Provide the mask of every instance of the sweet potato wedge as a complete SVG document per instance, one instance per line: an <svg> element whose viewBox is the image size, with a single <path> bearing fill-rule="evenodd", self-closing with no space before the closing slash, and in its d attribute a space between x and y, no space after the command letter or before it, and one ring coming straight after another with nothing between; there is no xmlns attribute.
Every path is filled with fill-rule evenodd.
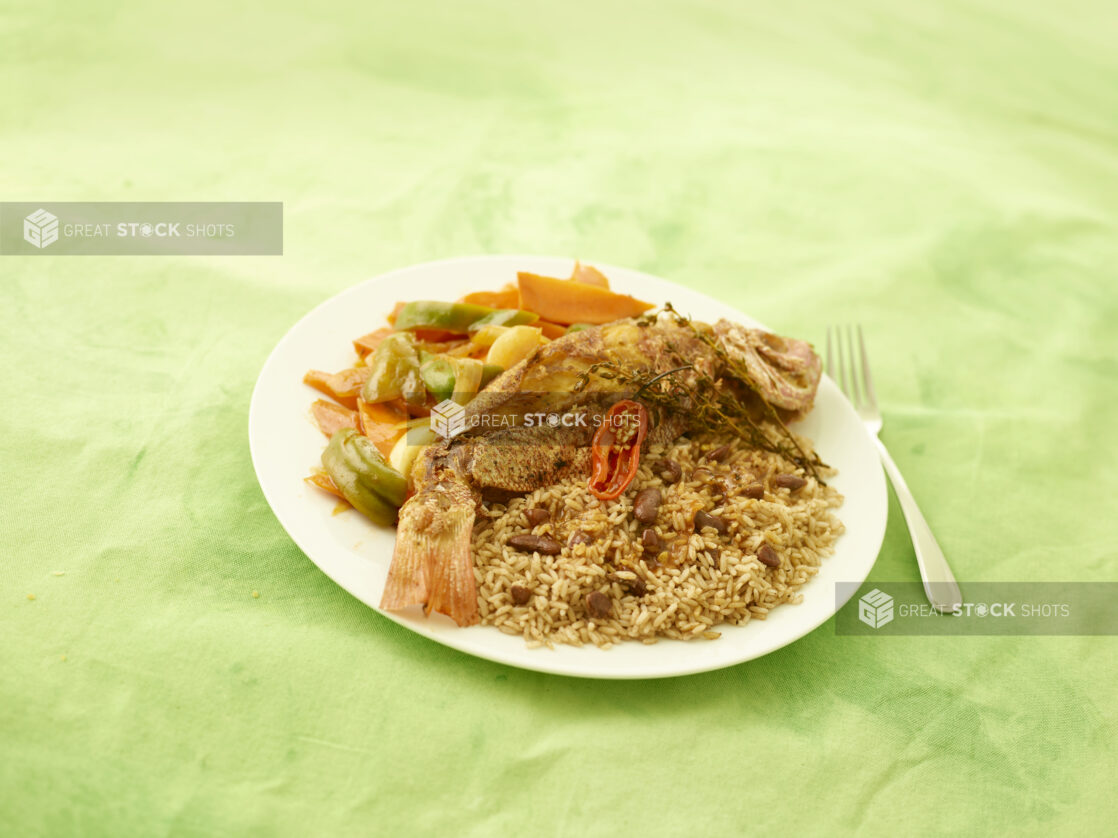
<svg viewBox="0 0 1118 838"><path fill-rule="evenodd" d="M551 340L561 337L566 334L566 326L561 324L542 319L537 321L532 325L540 328L544 337Z"/></svg>
<svg viewBox="0 0 1118 838"><path fill-rule="evenodd" d="M363 358L375 351L381 342L394 331L390 328L384 327L367 334L353 341L354 348L357 354Z"/></svg>
<svg viewBox="0 0 1118 838"><path fill-rule="evenodd" d="M376 447L386 458L391 454L392 448L405 431L403 424L408 420L406 405L402 399L373 404L368 403L359 397L357 401L358 430L373 442Z"/></svg>
<svg viewBox="0 0 1118 838"><path fill-rule="evenodd" d="M576 261L570 280L600 287L608 290L610 288L608 278L594 267L582 264Z"/></svg>
<svg viewBox="0 0 1118 838"><path fill-rule="evenodd" d="M338 430L347 427L358 430L357 412L341 405L320 398L312 404L312 415L321 431L329 438Z"/></svg>
<svg viewBox="0 0 1118 838"><path fill-rule="evenodd" d="M310 476L304 478L305 482L318 488L338 498L344 502L345 500L344 496L328 475L320 469L316 469Z"/></svg>
<svg viewBox="0 0 1118 838"><path fill-rule="evenodd" d="M402 301L396 303L392 311L388 314L386 319L390 324L394 324L396 319L400 312L406 304L406 302Z"/></svg>
<svg viewBox="0 0 1118 838"><path fill-rule="evenodd" d="M370 367L355 367L347 369L335 374L331 374L316 370L309 371L304 377L304 383L318 390L351 410L356 410L356 400L371 372Z"/></svg>
<svg viewBox="0 0 1118 838"><path fill-rule="evenodd" d="M514 286L509 284L499 291L492 292L486 291L470 293L460 298L459 302L481 305L496 309L517 309L519 302L519 290Z"/></svg>
<svg viewBox="0 0 1118 838"><path fill-rule="evenodd" d="M601 324L627 317L637 316L651 308L653 304L594 285L521 272L518 276L518 286L520 294L519 308L537 313L545 320L560 324L586 323Z"/></svg>

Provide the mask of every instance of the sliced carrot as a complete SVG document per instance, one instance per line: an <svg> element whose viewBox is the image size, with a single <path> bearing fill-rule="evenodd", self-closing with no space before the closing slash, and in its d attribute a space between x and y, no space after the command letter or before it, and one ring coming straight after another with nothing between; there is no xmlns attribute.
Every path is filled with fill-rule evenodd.
<svg viewBox="0 0 1118 838"><path fill-rule="evenodd" d="M333 397L333 393L329 385L332 374L316 370L309 370L304 377L303 382L326 395Z"/></svg>
<svg viewBox="0 0 1118 838"><path fill-rule="evenodd" d="M355 367L347 369L335 374L331 374L315 370L309 371L304 377L304 382L334 399L339 403L352 410L357 409L356 400L365 382L371 374L371 367Z"/></svg>
<svg viewBox="0 0 1118 838"><path fill-rule="evenodd" d="M358 397L358 411L359 431L372 441L376 447L385 457L389 456L395 444L405 431L403 424L408 418L406 403L401 399L371 404Z"/></svg>
<svg viewBox="0 0 1118 838"><path fill-rule="evenodd" d="M486 306L496 309L516 309L519 304L519 293L517 288L511 284L507 285L499 291L492 292L486 291L470 293L460 298L459 302Z"/></svg>
<svg viewBox="0 0 1118 838"><path fill-rule="evenodd" d="M384 327L369 333L353 341L354 348L358 355L363 358L376 350L377 346L387 337L393 333L392 328Z"/></svg>
<svg viewBox="0 0 1118 838"><path fill-rule="evenodd" d="M545 320L539 320L531 325L541 328L543 337L550 339L555 339L566 334L567 327L564 325Z"/></svg>
<svg viewBox="0 0 1118 838"><path fill-rule="evenodd" d="M304 478L305 482L333 495L345 502L344 496L325 471L317 470L309 476Z"/></svg>
<svg viewBox="0 0 1118 838"><path fill-rule="evenodd" d="M601 324L623 318L636 316L652 308L652 304L593 285L522 272L518 276L520 299L520 308L537 313L546 320L561 324L586 323Z"/></svg>
<svg viewBox="0 0 1118 838"><path fill-rule="evenodd" d="M390 324L394 324L397 317L402 309L406 304L406 302L397 302L392 311L388 314L386 319Z"/></svg>
<svg viewBox="0 0 1118 838"><path fill-rule="evenodd" d="M335 403L320 399L315 401L312 405L312 415L321 431L329 438L338 430L348 427L357 430L358 426L357 412Z"/></svg>
<svg viewBox="0 0 1118 838"><path fill-rule="evenodd" d="M576 260L570 280L600 287L608 290L610 286L608 278L594 267L586 265L582 265Z"/></svg>

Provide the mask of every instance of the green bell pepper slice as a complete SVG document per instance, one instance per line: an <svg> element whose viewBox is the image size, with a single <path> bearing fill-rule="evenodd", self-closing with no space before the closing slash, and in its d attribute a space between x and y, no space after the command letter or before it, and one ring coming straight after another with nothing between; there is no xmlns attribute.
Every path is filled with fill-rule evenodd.
<svg viewBox="0 0 1118 838"><path fill-rule="evenodd" d="M383 340L378 346L369 364L371 373L362 390L362 398L369 403L377 403L403 397L408 404L419 405L425 403L426 393L420 369L420 359L413 334L405 332L396 332Z"/></svg>
<svg viewBox="0 0 1118 838"><path fill-rule="evenodd" d="M404 502L406 494L406 478L390 466L371 441L351 428L342 428L332 436L321 458L325 470L348 502L356 509L378 524L391 525L395 523L398 509Z"/></svg>
<svg viewBox="0 0 1118 838"><path fill-rule="evenodd" d="M423 382L427 389L438 401L442 401L453 396L456 382L456 375L454 367L449 359L424 352L420 352L421 365L420 371Z"/></svg>
<svg viewBox="0 0 1118 838"><path fill-rule="evenodd" d="M472 334L487 325L511 326L532 324L539 320L539 315L535 313L516 309L496 309L475 321L468 327L468 331Z"/></svg>
<svg viewBox="0 0 1118 838"><path fill-rule="evenodd" d="M483 365L481 381L479 385L479 390L487 385L498 376L504 372L504 368L498 365L487 363Z"/></svg>
<svg viewBox="0 0 1118 838"><path fill-rule="evenodd" d="M471 325L481 318L496 311L490 307L464 303L452 303L437 301L415 301L404 304L394 322L394 329L401 331L408 331L418 329L430 329L462 334L467 333Z"/></svg>

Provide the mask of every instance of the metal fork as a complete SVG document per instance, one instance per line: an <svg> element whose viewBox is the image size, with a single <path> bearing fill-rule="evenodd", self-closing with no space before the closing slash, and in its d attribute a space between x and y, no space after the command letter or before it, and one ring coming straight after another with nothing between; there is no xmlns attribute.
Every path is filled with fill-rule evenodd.
<svg viewBox="0 0 1118 838"><path fill-rule="evenodd" d="M883 422L874 391L861 325L854 327L828 327L826 341L826 370L848 397L871 435L879 451L884 468L892 483L908 527L926 594L931 605L942 612L956 610L963 602L959 587L943 553L896 464L879 437ZM855 360L855 328L857 337L859 364ZM832 345L837 343L837 355Z"/></svg>

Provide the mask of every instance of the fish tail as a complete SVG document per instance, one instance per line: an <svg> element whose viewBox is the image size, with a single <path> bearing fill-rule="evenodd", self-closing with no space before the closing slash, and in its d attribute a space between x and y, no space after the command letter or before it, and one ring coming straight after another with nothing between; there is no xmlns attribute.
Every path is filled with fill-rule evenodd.
<svg viewBox="0 0 1118 838"><path fill-rule="evenodd" d="M433 611L447 615L461 627L479 623L476 584L471 546L475 509L472 502L447 511L446 526L437 536L437 542L427 554L430 562L427 571L427 577L429 582L425 612L429 614Z"/></svg>
<svg viewBox="0 0 1118 838"><path fill-rule="evenodd" d="M428 578L428 548L421 539L421 533L416 531L420 516L414 513L420 509L409 502L401 510L393 555L380 605L383 610L398 610L414 605L422 605L427 601L429 587Z"/></svg>
<svg viewBox="0 0 1118 838"><path fill-rule="evenodd" d="M401 510L393 556L380 606L383 610L397 610L422 603L427 614L433 611L447 615L461 626L476 624L479 620L471 544L476 505L472 493L463 484L452 483L433 486L412 497Z"/></svg>

